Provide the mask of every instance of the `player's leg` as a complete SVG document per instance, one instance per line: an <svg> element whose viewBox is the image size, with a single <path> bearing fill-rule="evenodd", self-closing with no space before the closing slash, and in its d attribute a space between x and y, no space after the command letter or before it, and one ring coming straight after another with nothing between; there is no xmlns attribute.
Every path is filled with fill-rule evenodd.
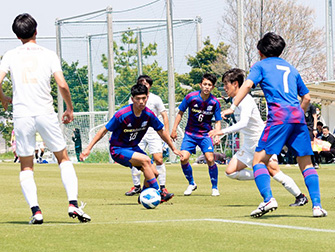
<svg viewBox="0 0 335 252"><path fill-rule="evenodd" d="M297 155L297 160L301 171L304 177L305 183L308 189L309 193L313 206L313 217L323 217L327 216L326 210L322 209L321 204L321 200L319 182L319 178L317 172L313 166L310 155L314 155L311 146L303 143L309 143L309 138L307 126L304 124L296 124L295 127L294 135L288 143L295 151Z"/></svg>
<svg viewBox="0 0 335 252"><path fill-rule="evenodd" d="M227 176L228 177L232 179L243 180L254 180L254 178L252 170L245 169L248 167L252 167L253 158L254 152L255 147L251 147L256 145L258 143L253 141L248 141L246 138L245 143L239 151L233 156L228 165L225 172ZM248 151L248 149L252 150L253 151Z"/></svg>
<svg viewBox="0 0 335 252"><path fill-rule="evenodd" d="M270 159L267 167L270 174L273 178L273 179L282 184L287 191L293 195L296 199L294 203L289 205L292 206L302 206L309 202L308 201L307 197L303 194L292 178L285 174L281 171L278 164L277 155L273 155Z"/></svg>

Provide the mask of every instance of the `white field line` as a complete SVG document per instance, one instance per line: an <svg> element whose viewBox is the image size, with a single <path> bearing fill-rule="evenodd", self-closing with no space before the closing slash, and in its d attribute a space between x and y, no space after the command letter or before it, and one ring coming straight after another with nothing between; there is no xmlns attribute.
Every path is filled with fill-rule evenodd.
<svg viewBox="0 0 335 252"><path fill-rule="evenodd" d="M294 226L274 224L256 222L246 221L229 220L223 219L212 219L207 218L203 219L186 219L164 220L157 220L135 221L123 221L117 222L119 221L107 222L93 222L82 224L84 223L45 223L42 225L34 225L32 226L47 227L61 226L68 225L66 226L88 225L107 225L128 224L144 224L157 223L180 222L216 222L229 223L243 225L249 225L258 226L287 229L307 231L331 233L335 233L335 230L331 229L322 229L307 227ZM15 224L5 225L8 226L13 226L17 224Z"/></svg>

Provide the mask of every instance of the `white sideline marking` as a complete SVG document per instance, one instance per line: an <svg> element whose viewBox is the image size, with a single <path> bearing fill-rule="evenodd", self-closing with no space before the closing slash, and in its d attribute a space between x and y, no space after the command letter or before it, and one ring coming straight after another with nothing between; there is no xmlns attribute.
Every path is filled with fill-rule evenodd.
<svg viewBox="0 0 335 252"><path fill-rule="evenodd" d="M331 229L322 229L307 227L294 226L274 224L256 222L246 221L229 220L223 219L212 219L206 218L204 219L186 219L164 220L158 220L136 221L123 221L119 222L115 221L111 222L101 222L79 223L49 223L51 224L46 223L36 226L50 226L73 225L106 225L125 224L148 223L156 223L179 222L198 222L202 221L213 222L218 222L238 224L244 225L248 225L261 226L278 228L298 230L317 232L335 233L335 230ZM32 225L35 226L37 225Z"/></svg>

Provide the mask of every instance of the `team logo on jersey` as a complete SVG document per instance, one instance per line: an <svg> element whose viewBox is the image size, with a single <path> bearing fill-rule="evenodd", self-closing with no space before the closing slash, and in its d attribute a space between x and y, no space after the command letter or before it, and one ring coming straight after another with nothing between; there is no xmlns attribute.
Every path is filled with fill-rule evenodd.
<svg viewBox="0 0 335 252"><path fill-rule="evenodd" d="M207 111L211 111L213 108L213 106L211 105L207 107Z"/></svg>
<svg viewBox="0 0 335 252"><path fill-rule="evenodd" d="M194 107L197 108L198 108L198 104L195 104Z"/></svg>
<svg viewBox="0 0 335 252"><path fill-rule="evenodd" d="M146 127L148 123L148 121L144 121L143 123L142 121L141 127Z"/></svg>
<svg viewBox="0 0 335 252"><path fill-rule="evenodd" d="M128 127L132 127L132 124L130 123L126 126Z"/></svg>
<svg viewBox="0 0 335 252"><path fill-rule="evenodd" d="M211 150L213 148L211 146L207 149Z"/></svg>

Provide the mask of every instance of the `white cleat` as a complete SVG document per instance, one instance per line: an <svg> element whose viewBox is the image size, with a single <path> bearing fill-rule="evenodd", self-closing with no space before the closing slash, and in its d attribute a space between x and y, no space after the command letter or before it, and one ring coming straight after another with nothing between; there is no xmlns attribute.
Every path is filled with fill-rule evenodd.
<svg viewBox="0 0 335 252"><path fill-rule="evenodd" d="M189 185L185 191L184 192L184 196L190 196L194 190L195 191L197 189L197 185L195 184L193 185Z"/></svg>
<svg viewBox="0 0 335 252"><path fill-rule="evenodd" d="M77 219L81 222L87 222L91 221L91 217L84 212L83 209L85 207L86 203L81 202L81 206L78 208L73 205L70 205L68 209L68 213L71 218L79 218Z"/></svg>
<svg viewBox="0 0 335 252"><path fill-rule="evenodd" d="M219 190L215 188L213 188L212 191L212 196L220 196Z"/></svg>
<svg viewBox="0 0 335 252"><path fill-rule="evenodd" d="M319 206L315 206L314 208L313 206L313 217L326 217L327 215L327 211L323 209Z"/></svg>
<svg viewBox="0 0 335 252"><path fill-rule="evenodd" d="M37 212L36 214L32 216L30 222L29 220L29 224L42 224L43 222L43 217L41 213L42 212Z"/></svg>
<svg viewBox="0 0 335 252"><path fill-rule="evenodd" d="M261 202L257 209L251 212L250 216L255 217L253 218L258 218L271 211L273 211L277 209L278 205L276 200L274 199L276 198L272 198L267 202Z"/></svg>

